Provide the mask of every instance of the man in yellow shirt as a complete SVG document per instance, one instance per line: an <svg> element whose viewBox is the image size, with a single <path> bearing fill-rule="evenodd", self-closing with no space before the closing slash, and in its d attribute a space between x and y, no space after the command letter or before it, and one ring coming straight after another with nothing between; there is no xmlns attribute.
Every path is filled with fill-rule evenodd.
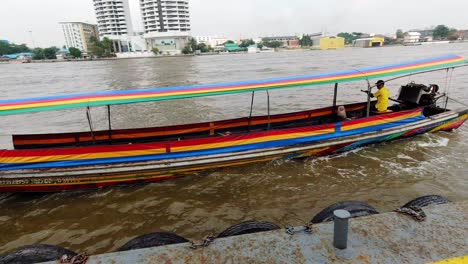
<svg viewBox="0 0 468 264"><path fill-rule="evenodd" d="M373 93L368 94L372 97L378 98L375 107L378 112L385 112L387 111L388 103L390 95L389 91L385 86L384 87L385 83L383 80L379 80L376 84L378 90L377 92L372 94Z"/></svg>

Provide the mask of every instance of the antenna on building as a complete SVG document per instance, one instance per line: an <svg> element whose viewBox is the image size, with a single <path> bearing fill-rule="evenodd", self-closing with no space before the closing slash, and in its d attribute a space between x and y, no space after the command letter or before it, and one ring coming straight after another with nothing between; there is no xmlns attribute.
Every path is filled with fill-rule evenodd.
<svg viewBox="0 0 468 264"><path fill-rule="evenodd" d="M36 47L33 37L32 30L29 30L29 32L32 44L32 48L35 48Z"/></svg>

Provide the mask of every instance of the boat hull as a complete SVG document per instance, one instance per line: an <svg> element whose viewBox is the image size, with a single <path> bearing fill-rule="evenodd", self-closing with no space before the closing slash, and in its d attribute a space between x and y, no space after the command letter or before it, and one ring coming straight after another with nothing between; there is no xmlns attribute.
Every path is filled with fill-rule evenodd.
<svg viewBox="0 0 468 264"><path fill-rule="evenodd" d="M291 159L334 154L350 150L365 145L383 142L413 136L427 132L448 131L460 127L468 117L468 110L464 109L459 111L450 111L427 118L417 118L411 117L408 122L399 125L400 120L393 121L396 125L385 128L386 124L397 117L392 116L382 121L378 119L346 122L333 124L333 136L327 137L320 134L318 139L296 144L279 146L275 145L263 148L254 148L237 151L228 151L211 154L195 155L162 159L101 165L15 170L3 170L0 175L0 192L50 192L68 190L75 190L107 187L111 186L154 182L167 179L184 176L207 170L231 166L235 166L279 159ZM368 130L363 130L363 124L370 124ZM329 126L320 126L321 130L330 130ZM276 142L272 135L267 135L271 142Z"/></svg>

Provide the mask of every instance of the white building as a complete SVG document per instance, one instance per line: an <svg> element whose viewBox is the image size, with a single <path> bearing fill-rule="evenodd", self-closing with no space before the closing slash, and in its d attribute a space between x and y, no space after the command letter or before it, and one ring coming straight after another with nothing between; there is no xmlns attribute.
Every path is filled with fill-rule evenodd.
<svg viewBox="0 0 468 264"><path fill-rule="evenodd" d="M208 36L196 36L195 38L198 44L199 43L203 43L210 46L214 48L218 46L222 46L230 39L224 38L226 37Z"/></svg>
<svg viewBox="0 0 468 264"><path fill-rule="evenodd" d="M420 43L421 33L417 32L408 32L404 37L404 43Z"/></svg>
<svg viewBox="0 0 468 264"><path fill-rule="evenodd" d="M190 32L190 22L189 5L188 0L140 0L140 6L144 30L144 36L148 50L157 49L164 54L179 54L189 40Z"/></svg>
<svg viewBox="0 0 468 264"><path fill-rule="evenodd" d="M114 50L117 52L123 52L132 51L133 49L130 38L133 34L130 11L128 0L94 0L94 7L98 23L99 35L101 38L106 37L113 40Z"/></svg>
<svg viewBox="0 0 468 264"><path fill-rule="evenodd" d="M90 38L93 36L99 38L97 25L79 22L60 22L64 35L67 49L71 47L77 48L83 52L88 52L90 45Z"/></svg>

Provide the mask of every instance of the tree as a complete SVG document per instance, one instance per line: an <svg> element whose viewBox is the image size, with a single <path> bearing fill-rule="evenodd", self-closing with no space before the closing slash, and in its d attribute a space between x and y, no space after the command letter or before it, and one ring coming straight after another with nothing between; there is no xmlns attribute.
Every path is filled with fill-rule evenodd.
<svg viewBox="0 0 468 264"><path fill-rule="evenodd" d="M159 53L159 49L157 48L152 48L152 53L153 51L154 55L158 55Z"/></svg>
<svg viewBox="0 0 468 264"><path fill-rule="evenodd" d="M197 45L197 50L199 50L203 53L209 52L213 49L212 48L204 43L201 43Z"/></svg>
<svg viewBox="0 0 468 264"><path fill-rule="evenodd" d="M263 41L263 45L270 48L277 48L281 47L282 43L278 41Z"/></svg>
<svg viewBox="0 0 468 264"><path fill-rule="evenodd" d="M404 37L404 32L400 29L399 28L396 32L396 38L399 39L403 39Z"/></svg>
<svg viewBox="0 0 468 264"><path fill-rule="evenodd" d="M7 54L10 54L10 44L3 42L0 41L0 56Z"/></svg>
<svg viewBox="0 0 468 264"><path fill-rule="evenodd" d="M342 32L336 35L339 37L341 37L345 39L345 44L352 44L357 38L358 37L354 34L346 32Z"/></svg>
<svg viewBox="0 0 468 264"><path fill-rule="evenodd" d="M13 54L25 52L28 52L32 51L25 45L27 44L22 44L18 45L13 43L9 43L3 42L0 41L0 56L8 54Z"/></svg>
<svg viewBox="0 0 468 264"><path fill-rule="evenodd" d="M190 54L194 52L192 51L190 45L187 44L182 50L182 53L185 54Z"/></svg>
<svg viewBox="0 0 468 264"><path fill-rule="evenodd" d="M223 45L228 44L232 44L236 42L233 42L235 41L229 40L224 43L223 44Z"/></svg>
<svg viewBox="0 0 468 264"><path fill-rule="evenodd" d="M312 37L311 39L310 35L303 35L303 36L299 41L299 43L302 47L307 46L312 46L313 44Z"/></svg>
<svg viewBox="0 0 468 264"><path fill-rule="evenodd" d="M40 60L45 59L44 52L45 51L41 48L35 48L33 51L33 55L32 59L35 60Z"/></svg>
<svg viewBox="0 0 468 264"><path fill-rule="evenodd" d="M90 53L94 55L99 58L104 56L105 52L105 50L102 46L101 41L100 43L99 39L94 36L91 36L90 39L90 44L91 42L90 49Z"/></svg>
<svg viewBox="0 0 468 264"><path fill-rule="evenodd" d="M256 43L251 39L245 39L243 40L242 40L240 45L239 46L239 47L244 48L246 48L251 45L253 45Z"/></svg>
<svg viewBox="0 0 468 264"><path fill-rule="evenodd" d="M258 43L257 46L257 48L262 49L264 45L262 44L264 43Z"/></svg>
<svg viewBox="0 0 468 264"><path fill-rule="evenodd" d="M459 38L459 33L457 29L453 28L449 31L447 38L452 41L460 39Z"/></svg>
<svg viewBox="0 0 468 264"><path fill-rule="evenodd" d="M192 37L189 41L188 45L190 46L192 53L196 51L194 50L197 50L197 45L198 47L197 41L193 38Z"/></svg>
<svg viewBox="0 0 468 264"><path fill-rule="evenodd" d="M47 59L56 59L57 57L56 58L56 53L59 49L54 46L47 48L43 50L44 57Z"/></svg>
<svg viewBox="0 0 468 264"><path fill-rule="evenodd" d="M449 33L449 28L447 26L443 25L438 25L434 30L433 34L433 38L436 39L443 39L447 38L447 37Z"/></svg>
<svg viewBox="0 0 468 264"><path fill-rule="evenodd" d="M108 38L109 37L105 37L101 40L100 45L103 48L106 55L106 56L110 57L110 56L112 52L113 41Z"/></svg>
<svg viewBox="0 0 468 264"><path fill-rule="evenodd" d="M81 51L78 49L74 47L70 47L69 49L70 55L74 57L75 58L80 58L81 56Z"/></svg>

